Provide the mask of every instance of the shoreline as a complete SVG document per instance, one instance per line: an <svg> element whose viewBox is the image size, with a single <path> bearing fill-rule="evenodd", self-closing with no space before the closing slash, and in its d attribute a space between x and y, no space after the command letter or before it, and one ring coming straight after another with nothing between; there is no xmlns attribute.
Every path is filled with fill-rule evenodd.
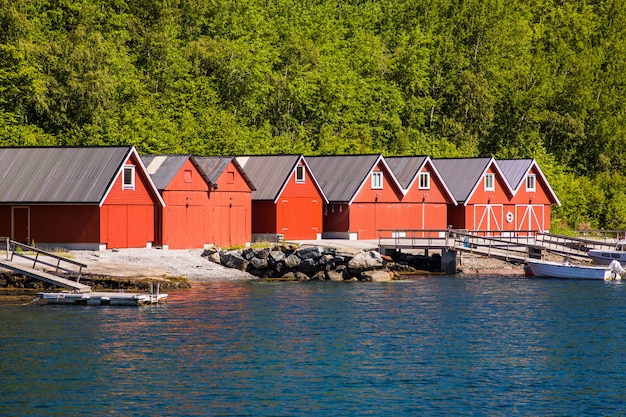
<svg viewBox="0 0 626 417"><path fill-rule="evenodd" d="M195 283L256 281L261 279L241 270L228 268L213 262L202 256L203 249L179 250L165 250L153 248L139 248L98 251L69 251L67 254L69 258L87 265L83 270L81 282L96 284L96 288L114 290L125 288L129 291L141 291L148 286L150 281L162 282L163 291L191 288ZM481 275L519 277L524 277L524 269L522 265L476 255L464 255L457 264L457 275L471 277ZM12 299L21 302L44 289L40 287L0 288L0 304L13 304ZM433 273L418 272L414 274L403 274L403 278L434 275Z"/></svg>

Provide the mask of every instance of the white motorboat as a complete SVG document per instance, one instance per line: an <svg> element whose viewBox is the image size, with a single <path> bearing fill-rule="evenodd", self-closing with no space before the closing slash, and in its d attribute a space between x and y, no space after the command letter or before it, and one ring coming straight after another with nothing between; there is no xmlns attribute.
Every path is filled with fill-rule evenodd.
<svg viewBox="0 0 626 417"><path fill-rule="evenodd" d="M626 263L626 240L619 240L613 250L598 250L594 249L588 251L588 255L592 260L594 264L603 265L608 265L615 260L621 263Z"/></svg>
<svg viewBox="0 0 626 417"><path fill-rule="evenodd" d="M547 261L536 259L526 259L526 262L533 276L538 277L565 278L570 279L585 279L608 280L621 280L626 271L619 262L615 261L606 266L578 265L566 261L562 263Z"/></svg>

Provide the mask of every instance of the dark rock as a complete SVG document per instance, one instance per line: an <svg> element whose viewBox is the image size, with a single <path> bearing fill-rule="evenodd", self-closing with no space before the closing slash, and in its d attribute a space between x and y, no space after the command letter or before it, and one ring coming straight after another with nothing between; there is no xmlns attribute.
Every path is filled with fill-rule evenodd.
<svg viewBox="0 0 626 417"><path fill-rule="evenodd" d="M255 250L251 248L248 248L242 251L242 257L247 260L250 261L254 256L255 258Z"/></svg>
<svg viewBox="0 0 626 417"><path fill-rule="evenodd" d="M289 269L286 264L283 262L278 262L274 267L275 275L278 276L282 276L289 271L290 267Z"/></svg>
<svg viewBox="0 0 626 417"><path fill-rule="evenodd" d="M311 273L317 271L318 268L316 264L314 259L313 259L307 258L309 259L303 259L298 266L298 270L301 272L306 273Z"/></svg>
<svg viewBox="0 0 626 417"><path fill-rule="evenodd" d="M285 263L287 267L292 268L296 268L301 263L301 259L297 256L294 254L290 254L292 255L287 256L285 260Z"/></svg>
<svg viewBox="0 0 626 417"><path fill-rule="evenodd" d="M263 258L253 257L250 261L250 266L258 270L265 270L269 267L268 266L269 263L267 258Z"/></svg>
<svg viewBox="0 0 626 417"><path fill-rule="evenodd" d="M267 259L269 257L270 253L269 249L261 249L257 251L255 255L255 258L263 259Z"/></svg>
<svg viewBox="0 0 626 417"><path fill-rule="evenodd" d="M322 252L320 248L316 246L312 247L309 247L301 248L295 251L295 253L299 258L303 260L306 259L316 259L322 256Z"/></svg>
<svg viewBox="0 0 626 417"><path fill-rule="evenodd" d="M321 265L326 265L334 260L334 256L330 254L323 254L318 260L318 264Z"/></svg>
<svg viewBox="0 0 626 417"><path fill-rule="evenodd" d="M220 260L222 264L226 267L240 270L245 271L248 265L248 261L241 256L241 254L236 251L228 251L221 254Z"/></svg>

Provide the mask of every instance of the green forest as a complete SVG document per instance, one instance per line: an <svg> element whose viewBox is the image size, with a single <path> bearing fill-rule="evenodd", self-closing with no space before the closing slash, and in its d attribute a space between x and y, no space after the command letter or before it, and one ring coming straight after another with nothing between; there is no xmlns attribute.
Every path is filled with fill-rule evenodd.
<svg viewBox="0 0 626 417"><path fill-rule="evenodd" d="M498 158L536 158L563 205L554 210L552 232L578 228L626 229L626 122L626 5L625 1L545 0L290 0L0 0L0 146L60 145L133 145L142 153L192 153L196 155L222 155L300 153L305 155L379 153L386 155L428 155L432 157L466 157L492 155Z"/></svg>

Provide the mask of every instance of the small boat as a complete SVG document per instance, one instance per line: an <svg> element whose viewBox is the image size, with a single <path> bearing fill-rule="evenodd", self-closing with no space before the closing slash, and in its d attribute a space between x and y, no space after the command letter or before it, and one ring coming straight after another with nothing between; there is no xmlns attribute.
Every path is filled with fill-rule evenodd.
<svg viewBox="0 0 626 417"><path fill-rule="evenodd" d="M608 280L621 280L623 275L626 280L626 271L619 262L615 261L609 265L605 266L578 265L570 263L568 260L562 263L533 259L525 259L532 276L539 277L564 278L571 279L585 279Z"/></svg>
<svg viewBox="0 0 626 417"><path fill-rule="evenodd" d="M613 250L598 250L594 249L588 251L588 255L592 260L594 264L603 265L608 265L615 260L621 263L626 263L626 240L619 240Z"/></svg>

